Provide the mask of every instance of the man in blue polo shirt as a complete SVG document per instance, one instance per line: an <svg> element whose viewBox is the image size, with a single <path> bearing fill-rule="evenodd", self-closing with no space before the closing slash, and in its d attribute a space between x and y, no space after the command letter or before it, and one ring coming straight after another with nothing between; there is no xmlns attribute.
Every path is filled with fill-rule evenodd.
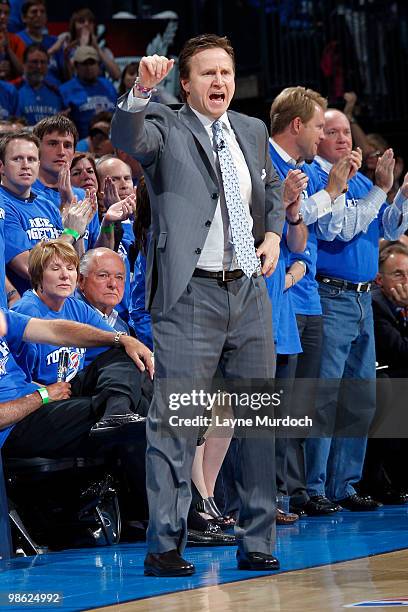
<svg viewBox="0 0 408 612"><path fill-rule="evenodd" d="M46 49L40 43L35 43L25 49L23 58L24 72L24 80L18 91L18 102L17 115L26 119L28 125L34 125L43 118L57 114L63 110L63 102L58 90L57 86L49 83L46 79L48 67L48 55Z"/></svg>
<svg viewBox="0 0 408 612"><path fill-rule="evenodd" d="M289 254L285 263L287 268L286 285L296 317L303 351L296 357L289 360L287 376L312 380L317 378L320 365L321 339L321 307L315 279L318 235L331 240L341 228L343 202L340 196L350 171L350 163L346 160L333 169L328 184L322 185L318 175L305 161L313 159L323 135L325 99L315 91L301 87L291 87L282 91L273 102L271 109L271 125L270 154L274 165L281 179L285 179L286 189L303 189L303 199L300 211L309 231L307 246L303 253ZM288 439L282 453L287 453L281 463L283 467L280 479L285 481L294 513L315 515L335 512L338 508L323 496L314 496L310 499L306 491L303 456L303 440ZM295 384L293 403L297 401L297 388ZM312 387L307 394L312 405ZM285 440L279 439L276 446L285 445Z"/></svg>
<svg viewBox="0 0 408 612"><path fill-rule="evenodd" d="M112 83L104 77L99 77L99 57L96 49L91 46L78 46L74 54L73 58L77 76L64 83L61 87L61 93L64 101L64 105L71 108L71 117L78 129L80 138L84 138L88 135L90 119L99 111L114 111L117 98L117 93Z"/></svg>
<svg viewBox="0 0 408 612"><path fill-rule="evenodd" d="M380 235L394 240L408 228L408 175L391 206L385 204L387 192L392 188L394 162L392 150L388 149L379 160L376 169L376 186L359 172L349 180L342 230L332 242L318 241L317 276L323 313L323 345L320 378L332 380L333 384L325 385L317 401L316 422L323 426L322 437L306 440L307 483L309 495L325 495L349 510L376 510L381 504L370 498L357 496L354 485L360 481L366 446L366 434L375 411L375 349L370 287L378 269L378 246ZM325 116L324 138L320 143L314 165L324 183L334 163L350 155L352 140L349 122L344 114L336 110L327 110ZM341 423L340 435L330 437L335 425ZM341 433L348 429L349 437L341 437ZM356 383L345 384L352 378Z"/></svg>

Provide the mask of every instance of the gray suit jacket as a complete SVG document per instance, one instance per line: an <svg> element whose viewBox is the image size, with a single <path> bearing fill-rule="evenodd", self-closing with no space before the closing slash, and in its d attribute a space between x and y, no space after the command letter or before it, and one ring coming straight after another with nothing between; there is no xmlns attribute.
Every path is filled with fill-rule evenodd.
<svg viewBox="0 0 408 612"><path fill-rule="evenodd" d="M212 147L204 126L186 104L177 112L161 104L149 103L144 111L133 113L117 108L112 122L111 137L113 144L139 160L144 169L152 210L152 237L148 255L146 285L146 306L164 314L177 302L190 280L205 242L216 208L220 188L215 167ZM280 180L271 163L268 147L268 135L266 127L260 120L229 111L229 119L247 163L252 182L252 202L253 232L256 246L262 242L266 231L271 231L281 235L284 219Z"/></svg>

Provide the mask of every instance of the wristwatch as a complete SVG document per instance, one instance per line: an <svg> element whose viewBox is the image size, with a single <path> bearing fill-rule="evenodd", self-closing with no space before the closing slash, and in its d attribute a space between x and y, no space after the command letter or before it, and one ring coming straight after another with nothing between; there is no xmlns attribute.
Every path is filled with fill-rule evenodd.
<svg viewBox="0 0 408 612"><path fill-rule="evenodd" d="M48 391L46 387L41 387L36 390L39 394L41 396L42 402L43 405L49 403L49 396Z"/></svg>
<svg viewBox="0 0 408 612"><path fill-rule="evenodd" d="M127 335L126 332L122 331L117 331L114 337L114 345L115 347L120 346L120 340L121 336Z"/></svg>
<svg viewBox="0 0 408 612"><path fill-rule="evenodd" d="M295 226L300 224L303 220L302 214L299 211L298 215L298 219L297 220L293 222L286 218L287 223L290 225Z"/></svg>

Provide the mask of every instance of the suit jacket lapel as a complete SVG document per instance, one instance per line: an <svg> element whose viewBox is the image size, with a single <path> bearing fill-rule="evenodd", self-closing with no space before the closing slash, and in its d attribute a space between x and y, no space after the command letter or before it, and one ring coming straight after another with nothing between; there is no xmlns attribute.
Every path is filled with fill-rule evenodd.
<svg viewBox="0 0 408 612"><path fill-rule="evenodd" d="M263 219L264 211L259 205L265 200L264 189L264 184L261 177L261 169L259 167L259 152L256 137L253 131L250 127L244 116L238 114L233 112L228 112L229 121L234 131L237 140L244 155L251 178L252 186L252 216L254 218L260 215Z"/></svg>
<svg viewBox="0 0 408 612"><path fill-rule="evenodd" d="M218 183L218 179L214 159L214 154L209 137L204 127L196 115L191 110L187 103L178 112L179 118L192 133L201 146L209 162L215 182Z"/></svg>

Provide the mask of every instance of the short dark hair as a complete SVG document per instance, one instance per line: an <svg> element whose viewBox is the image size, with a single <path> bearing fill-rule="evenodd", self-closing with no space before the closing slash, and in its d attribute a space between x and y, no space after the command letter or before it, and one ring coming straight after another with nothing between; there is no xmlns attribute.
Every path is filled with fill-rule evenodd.
<svg viewBox="0 0 408 612"><path fill-rule="evenodd" d="M26 63L29 55L33 52L35 51L39 51L43 53L48 57L47 49L45 48L43 44L39 43L32 43L25 48L23 55L23 62Z"/></svg>
<svg viewBox="0 0 408 612"><path fill-rule="evenodd" d="M56 132L62 135L71 134L74 140L74 146L75 148L79 138L78 130L73 122L62 114L59 114L42 119L33 127L33 132L41 141L45 135Z"/></svg>
<svg viewBox="0 0 408 612"><path fill-rule="evenodd" d="M26 0L23 4L21 8L21 13L23 17L25 17L32 6L36 6L40 4L44 6L46 10L46 5L45 0Z"/></svg>
<svg viewBox="0 0 408 612"><path fill-rule="evenodd" d="M396 241L391 244L387 246L380 251L379 260L379 268L380 272L384 269L384 265L391 255L398 254L404 255L408 257L408 248L403 244Z"/></svg>
<svg viewBox="0 0 408 612"><path fill-rule="evenodd" d="M24 140L28 142L33 142L39 150L40 143L39 139L31 131L25 130L20 131L22 132L8 132L4 134L0 137L0 161L5 164L5 160L7 148L10 142L17 140Z"/></svg>
<svg viewBox="0 0 408 612"><path fill-rule="evenodd" d="M204 50L214 48L221 48L230 56L235 70L235 56L233 48L228 38L219 36L215 34L203 34L189 39L184 45L180 53L178 60L178 64L180 83L180 87L181 95L184 101L187 99L186 94L181 84L181 80L189 79L190 67L190 59L196 54Z"/></svg>

